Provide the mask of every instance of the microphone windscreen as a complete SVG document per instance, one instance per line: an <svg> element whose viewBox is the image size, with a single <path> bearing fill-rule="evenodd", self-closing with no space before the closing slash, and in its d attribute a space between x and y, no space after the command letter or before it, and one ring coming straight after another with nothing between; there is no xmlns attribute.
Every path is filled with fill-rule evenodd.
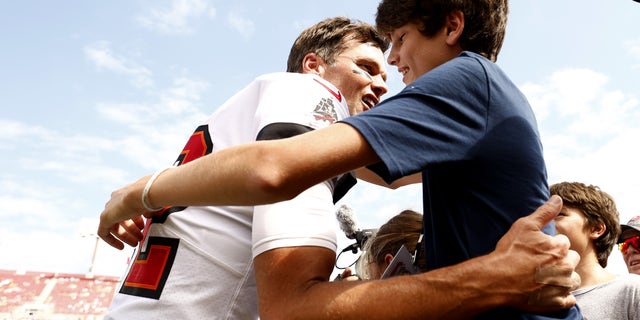
<svg viewBox="0 0 640 320"><path fill-rule="evenodd" d="M339 223L340 229L349 237L355 235L357 228L357 223L354 212L353 212L352 208L347 205L342 204L336 212L336 217Z"/></svg>

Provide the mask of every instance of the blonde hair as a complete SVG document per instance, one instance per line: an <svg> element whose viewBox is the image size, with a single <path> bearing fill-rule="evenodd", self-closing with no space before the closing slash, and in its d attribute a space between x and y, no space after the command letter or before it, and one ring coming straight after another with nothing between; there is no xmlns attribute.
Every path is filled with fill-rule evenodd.
<svg viewBox="0 0 640 320"><path fill-rule="evenodd" d="M378 229L378 231L368 239L364 246L362 255L358 263L357 272L364 279L370 279L371 275L368 267L372 264L379 266L384 264L386 254L395 255L402 245L405 245L410 252L415 252L419 237L422 232L422 214L412 210L405 210L390 219Z"/></svg>

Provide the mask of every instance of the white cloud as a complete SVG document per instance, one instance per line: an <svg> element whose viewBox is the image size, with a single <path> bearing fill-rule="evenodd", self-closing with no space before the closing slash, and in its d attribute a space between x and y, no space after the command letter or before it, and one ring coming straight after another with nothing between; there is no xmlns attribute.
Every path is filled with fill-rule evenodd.
<svg viewBox="0 0 640 320"><path fill-rule="evenodd" d="M173 86L157 94L159 102L155 103L98 103L97 108L98 112L106 118L115 122L133 127L146 123L154 123L163 117L170 116L188 117L196 113L201 118L203 115L198 111L202 93L210 87L208 82L201 81L185 78L178 78L173 81Z"/></svg>
<svg viewBox="0 0 640 320"><path fill-rule="evenodd" d="M104 42L97 42L84 48L84 52L87 58L97 66L98 70L105 70L126 76L130 78L130 82L135 86L139 88L149 87L153 85L152 76L152 72L145 67L125 57L114 54L111 50L109 43L102 41Z"/></svg>
<svg viewBox="0 0 640 320"><path fill-rule="evenodd" d="M98 104L96 108L99 114L103 116L107 119L123 125L133 125L145 122L152 122L152 118L148 118L153 115L156 108L150 105L131 103L114 103L102 102Z"/></svg>
<svg viewBox="0 0 640 320"><path fill-rule="evenodd" d="M42 127L38 126L32 126L15 120L7 119L0 119L0 141L4 141L13 143L15 139L19 139L27 137L40 136L47 136L48 130Z"/></svg>
<svg viewBox="0 0 640 320"><path fill-rule="evenodd" d="M598 95L601 88L607 81L607 77L603 75L588 69L565 69L553 73L543 84L533 83L526 83L520 87L534 107L538 120L542 121L551 116L578 116L587 112L592 108L591 103ZM555 112L551 113L551 107Z"/></svg>
<svg viewBox="0 0 640 320"><path fill-rule="evenodd" d="M248 39L254 34L255 30L255 25L253 21L247 18L245 18L234 12L230 12L227 16L227 23L242 36L246 39Z"/></svg>
<svg viewBox="0 0 640 320"><path fill-rule="evenodd" d="M195 32L192 26L193 20L203 17L212 18L216 16L216 9L209 4L206 0L172 0L170 8L154 9L147 15L138 17L138 20L144 27L167 34L189 34Z"/></svg>
<svg viewBox="0 0 640 320"><path fill-rule="evenodd" d="M192 113L197 111L197 105L201 100L201 93L209 88L209 83L186 78L178 78L173 81L174 86L170 88L164 93L161 96L162 112L166 114L175 114Z"/></svg>
<svg viewBox="0 0 640 320"><path fill-rule="evenodd" d="M168 165L176 158L186 139L193 131L198 123L205 121L208 115L200 111L202 93L210 87L207 82L184 78L175 79L172 86L157 94L158 101L145 104L119 103L102 103L97 106L98 112L109 120L115 121L125 127L122 137L110 137L117 146L120 153L126 160L152 170Z"/></svg>
<svg viewBox="0 0 640 320"><path fill-rule="evenodd" d="M566 69L554 73L543 83L528 83L522 86L523 91L529 100L537 116L543 135L547 135L552 142L557 139L566 145L567 140L573 140L575 148L587 147L592 149L610 138L624 133L627 128L631 128L640 115L635 109L638 104L638 99L634 96L618 90L607 89L608 79L605 75L586 69Z"/></svg>

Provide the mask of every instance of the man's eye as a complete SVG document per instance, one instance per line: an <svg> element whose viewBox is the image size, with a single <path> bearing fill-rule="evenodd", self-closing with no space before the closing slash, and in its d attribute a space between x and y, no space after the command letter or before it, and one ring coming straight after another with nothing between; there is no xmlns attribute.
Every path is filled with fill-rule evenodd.
<svg viewBox="0 0 640 320"><path fill-rule="evenodd" d="M370 66L362 64L359 64L358 66L364 73L363 75L370 79L371 79L374 72L373 68Z"/></svg>

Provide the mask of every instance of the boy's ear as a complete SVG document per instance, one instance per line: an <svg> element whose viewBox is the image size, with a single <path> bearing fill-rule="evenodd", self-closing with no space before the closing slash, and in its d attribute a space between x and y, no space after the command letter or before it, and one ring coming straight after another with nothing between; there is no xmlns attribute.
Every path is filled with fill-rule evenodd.
<svg viewBox="0 0 640 320"><path fill-rule="evenodd" d="M315 74L321 76L324 72L324 62L317 54L313 53L307 53L304 57L302 63L302 73L309 74Z"/></svg>
<svg viewBox="0 0 640 320"><path fill-rule="evenodd" d="M457 45L460 38L463 32L465 23L464 14L461 10L453 10L446 18L445 24L446 38L446 43L452 46Z"/></svg>
<svg viewBox="0 0 640 320"><path fill-rule="evenodd" d="M606 230L606 227L604 223L600 222L599 223L591 228L590 238L594 240L599 238Z"/></svg>

